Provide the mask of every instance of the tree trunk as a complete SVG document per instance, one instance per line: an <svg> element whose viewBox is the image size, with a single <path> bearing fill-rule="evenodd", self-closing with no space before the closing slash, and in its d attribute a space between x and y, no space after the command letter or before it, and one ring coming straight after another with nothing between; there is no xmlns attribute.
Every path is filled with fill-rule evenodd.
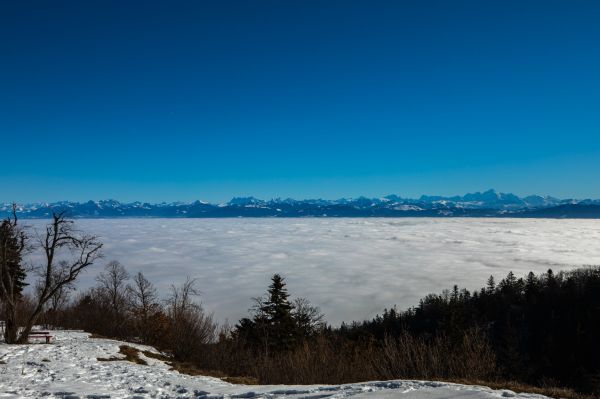
<svg viewBox="0 0 600 399"><path fill-rule="evenodd" d="M13 344L17 342L18 326L16 322L16 313L15 309L7 304L7 307L5 317L5 324L4 339L7 344Z"/></svg>
<svg viewBox="0 0 600 399"><path fill-rule="evenodd" d="M22 330L16 343L21 344L26 344L28 341L28 336L31 331L32 327L33 326L28 325Z"/></svg>
<svg viewBox="0 0 600 399"><path fill-rule="evenodd" d="M37 307L29 318L21 333L20 333L16 343L20 344L24 344L28 342L28 336L37 320L43 309L43 301L40 300L40 302Z"/></svg>

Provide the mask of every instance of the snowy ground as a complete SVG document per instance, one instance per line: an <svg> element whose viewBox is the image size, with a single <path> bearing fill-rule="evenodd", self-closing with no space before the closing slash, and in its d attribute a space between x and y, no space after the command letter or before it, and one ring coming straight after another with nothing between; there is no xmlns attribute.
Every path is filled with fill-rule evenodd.
<svg viewBox="0 0 600 399"><path fill-rule="evenodd" d="M504 390L492 390L485 387L421 381L400 381L372 382L334 386L255 386L233 385L215 378L183 375L169 369L163 362L140 355L149 365L140 365L125 361L100 362L96 358L122 357L118 354L120 341L88 338L88 334L77 332L57 332L54 344L8 345L0 344L0 386L0 398L96 398L158 398L251 399L266 398L317 399L350 397L354 399L367 398L381 399L398 398L425 399L460 398L484 399L489 398L546 398L535 394L518 394ZM150 349L139 345L131 345L143 349Z"/></svg>
<svg viewBox="0 0 600 399"><path fill-rule="evenodd" d="M139 219L77 220L76 226L87 232L100 235L104 244L105 259L83 274L77 283L81 288L96 284L95 277L107 261L117 259L132 272L141 271L165 293L170 284L183 282L187 275L198 278L202 304L220 321L227 319L233 323L246 315L252 298L264 293L273 273L281 273L286 277L291 295L306 297L323 310L329 323L368 319L395 304L404 309L418 304L419 299L429 293L437 293L455 284L472 290L484 286L489 276L493 275L499 280L511 270L520 277L531 271L539 273L551 268L557 271L584 265L600 265L600 220L500 219L379 219L375 218L337 219ZM48 221L28 220L23 222L39 229Z"/></svg>

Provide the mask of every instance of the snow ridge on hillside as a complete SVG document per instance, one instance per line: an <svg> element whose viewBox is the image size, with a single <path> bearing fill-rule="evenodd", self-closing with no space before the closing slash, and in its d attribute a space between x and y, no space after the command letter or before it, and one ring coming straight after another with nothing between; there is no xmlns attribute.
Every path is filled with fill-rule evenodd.
<svg viewBox="0 0 600 399"><path fill-rule="evenodd" d="M271 399L279 398L304 399L372 398L377 399L400 398L422 399L463 398L481 399L510 397L519 398L542 399L547 397L534 394L519 394L506 390L495 390L485 387L426 381L408 381L402 380L327 386L314 385L308 386L260 386L234 385L212 377L190 376L169 370L169 366L160 361L139 354L149 365L140 365L125 361L97 361L98 358L120 357L119 347L123 342L105 339L90 338L86 332L55 332L56 340L53 344L8 345L0 344L0 393L1 398L61 398L65 399L138 398L256 399L260 398ZM146 346L127 344L143 350L156 351Z"/></svg>

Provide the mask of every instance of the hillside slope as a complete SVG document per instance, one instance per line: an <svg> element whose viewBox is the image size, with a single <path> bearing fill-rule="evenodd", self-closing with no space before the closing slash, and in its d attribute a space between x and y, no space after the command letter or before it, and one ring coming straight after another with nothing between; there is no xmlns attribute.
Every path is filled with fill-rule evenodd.
<svg viewBox="0 0 600 399"><path fill-rule="evenodd" d="M89 338L88 334L77 332L57 332L54 344L35 344L19 346L0 344L0 397L5 398L139 398L248 398L290 398L294 399L355 398L400 398L423 399L462 398L482 399L507 397L541 399L545 396L530 394L518 394L505 390L493 390L485 387L422 381L400 381L372 382L332 386L259 386L233 385L215 378L198 376L188 376L169 370L169 366L160 361L140 355L148 364L142 365L126 361L98 361L98 358L120 358L119 347L123 342L105 339ZM153 350L147 347L134 345L142 350Z"/></svg>

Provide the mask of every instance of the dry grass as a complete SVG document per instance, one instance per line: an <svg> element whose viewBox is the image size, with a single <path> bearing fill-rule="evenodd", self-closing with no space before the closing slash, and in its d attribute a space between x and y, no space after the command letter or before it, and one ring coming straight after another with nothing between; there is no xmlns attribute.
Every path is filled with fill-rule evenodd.
<svg viewBox="0 0 600 399"><path fill-rule="evenodd" d="M141 352L147 357L159 360L164 362L171 367L171 369L183 374L194 376L208 376L218 378L233 384L256 385L260 382L255 377L236 376L229 376L222 372L217 370L208 370L199 368L192 363L188 362L175 361L173 358L166 355L147 351Z"/></svg>
<svg viewBox="0 0 600 399"><path fill-rule="evenodd" d="M147 351L142 351L127 345L121 345L118 352L125 357L98 358L99 361L129 361L138 364L147 365L146 361L140 358L140 352L146 357L162 361L171 367L171 369L183 374L194 376L208 376L218 378L233 384L255 385L259 384L259 380L254 377L240 376L228 376L224 372L217 370L208 370L200 368L189 362L176 361L171 357L164 354ZM597 396L581 394L570 389L547 386L541 387L529 385L514 381L490 381L474 379L453 379L442 379L443 381L462 384L487 386L493 389L505 389L513 391L517 393L528 393L544 395L551 398L562 399L597 399Z"/></svg>
<svg viewBox="0 0 600 399"><path fill-rule="evenodd" d="M486 386L490 388L498 390L505 389L518 393L523 393L538 394L557 399L598 399L598 396L594 395L589 395L578 393L571 389L548 386L541 387L524 384L516 381L489 381L462 379L449 379L448 382L470 385L477 385Z"/></svg>
<svg viewBox="0 0 600 399"><path fill-rule="evenodd" d="M120 346L120 353L124 355L125 355L125 360L138 364L147 365L147 362L139 357L139 353L141 352L137 349L130 346L125 345L121 345L123 346Z"/></svg>
<svg viewBox="0 0 600 399"><path fill-rule="evenodd" d="M449 350L445 343L439 342L431 348L409 337L403 337L399 340L387 341L382 349L376 350L372 347L360 348L351 348L335 347L330 341L324 340L288 353L265 359L253 357L252 367L242 367L235 371L231 366L220 369L224 360L238 365L245 363L239 347L231 351L225 351L221 348L215 352L225 356L209 364L200 365L185 361L178 361L169 353L159 353L148 351L141 351L128 345L120 345L119 352L123 357L98 358L99 361L128 361L147 366L147 361L139 357L141 352L145 357L161 361L168 365L170 369L186 375L215 377L234 384L255 385L262 383L314 384L319 383L339 384L379 379L419 379L443 381L462 384L487 386L493 389L505 389L520 393L538 394L557 399L597 399L597 396L578 393L571 389L549 386L534 386L514 381L497 380L491 374L494 363L493 356L484 343L470 335L456 353L457 362L450 364L437 364L436 359L448 358L429 352L436 349L445 351ZM227 374L238 372L252 376L232 376ZM205 359L213 358L212 351L204 354ZM93 333L89 338L107 338ZM414 354L406 348L413 348Z"/></svg>
<svg viewBox="0 0 600 399"><path fill-rule="evenodd" d="M262 384L329 384L352 383L375 380L416 379L432 380L448 378L462 378L476 380L489 380L494 375L495 359L486 341L479 335L473 333L465 336L465 341L454 345L447 339L438 339L430 343L418 338L407 335L395 338L387 338L383 344L368 341L358 343L353 341L322 336L310 341L305 342L293 350L266 355L240 345L222 343L205 349L203 355L193 359L199 370L218 370L229 375L253 376Z"/></svg>
<svg viewBox="0 0 600 399"><path fill-rule="evenodd" d="M96 339L109 339L109 338L100 334L91 333L89 336L89 338Z"/></svg>
<svg viewBox="0 0 600 399"><path fill-rule="evenodd" d="M257 379L253 377L234 376L232 377L227 377L221 378L227 382L234 384L251 385L258 385L259 383L258 379Z"/></svg>
<svg viewBox="0 0 600 399"><path fill-rule="evenodd" d="M97 358L98 361L129 361L133 363L143 365L147 365L147 362L139 357L140 350L127 345L121 345L119 348L119 353L125 356L123 357L119 357L101 358Z"/></svg>

